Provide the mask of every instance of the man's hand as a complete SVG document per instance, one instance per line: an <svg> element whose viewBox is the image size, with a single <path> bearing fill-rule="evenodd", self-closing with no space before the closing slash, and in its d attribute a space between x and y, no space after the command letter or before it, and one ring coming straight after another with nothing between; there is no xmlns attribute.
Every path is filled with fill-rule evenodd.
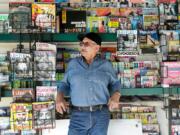
<svg viewBox="0 0 180 135"><path fill-rule="evenodd" d="M69 104L64 100L64 96L63 93L60 93L58 92L56 100L56 108L57 112L61 113L62 115L64 111L65 113L69 107Z"/></svg>
<svg viewBox="0 0 180 135"><path fill-rule="evenodd" d="M109 100L108 104L110 112L111 111L114 109L118 109L119 108L119 104L120 94L119 92L115 92L111 97Z"/></svg>

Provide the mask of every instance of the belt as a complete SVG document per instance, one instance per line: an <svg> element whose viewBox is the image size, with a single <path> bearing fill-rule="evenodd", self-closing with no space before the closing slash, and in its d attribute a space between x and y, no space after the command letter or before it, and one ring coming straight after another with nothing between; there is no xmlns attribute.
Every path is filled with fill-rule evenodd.
<svg viewBox="0 0 180 135"><path fill-rule="evenodd" d="M91 112L101 110L106 107L107 109L107 105L105 104L101 104L103 105L96 105L83 107L81 106L72 106L72 110L79 111L87 111Z"/></svg>

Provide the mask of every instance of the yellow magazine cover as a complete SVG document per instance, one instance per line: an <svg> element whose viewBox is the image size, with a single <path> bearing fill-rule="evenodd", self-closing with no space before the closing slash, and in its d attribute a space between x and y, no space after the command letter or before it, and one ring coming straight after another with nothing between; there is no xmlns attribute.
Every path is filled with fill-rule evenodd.
<svg viewBox="0 0 180 135"><path fill-rule="evenodd" d="M143 20L144 24L142 25L144 25L144 29L147 30L156 30L158 28L159 22L159 16L157 15L143 15Z"/></svg>
<svg viewBox="0 0 180 135"><path fill-rule="evenodd" d="M46 32L52 32L54 33L56 29L56 16L55 12L56 14L56 9L55 4L45 3L46 4L42 3L35 3L33 4L32 5L32 21L33 25L37 26L39 27L41 31Z"/></svg>
<svg viewBox="0 0 180 135"><path fill-rule="evenodd" d="M180 44L179 40L169 40L168 43L168 52L172 54L178 54L176 55L180 54Z"/></svg>
<svg viewBox="0 0 180 135"><path fill-rule="evenodd" d="M11 112L10 119L10 123L11 129L16 131L17 130L28 130L32 129L32 104L28 103L12 103L10 106Z"/></svg>
<svg viewBox="0 0 180 135"><path fill-rule="evenodd" d="M100 17L89 16L88 18L87 16L87 32L93 32L106 33L107 31L107 24L108 26L107 21L107 17L104 16Z"/></svg>

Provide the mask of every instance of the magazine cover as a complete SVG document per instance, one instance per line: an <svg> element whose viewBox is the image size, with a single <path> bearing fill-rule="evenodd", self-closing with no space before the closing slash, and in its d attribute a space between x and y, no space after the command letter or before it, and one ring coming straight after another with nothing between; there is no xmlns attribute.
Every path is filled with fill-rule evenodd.
<svg viewBox="0 0 180 135"><path fill-rule="evenodd" d="M35 2L43 2L46 3L44 2L53 3L56 1L54 0L35 0Z"/></svg>
<svg viewBox="0 0 180 135"><path fill-rule="evenodd" d="M145 124L147 125L142 125L143 131L144 132L149 132L158 133L159 134L160 133L160 129L159 124Z"/></svg>
<svg viewBox="0 0 180 135"><path fill-rule="evenodd" d="M10 129L5 129L7 130L0 130L0 134L3 135L19 135L20 134L19 131L15 131Z"/></svg>
<svg viewBox="0 0 180 135"><path fill-rule="evenodd" d="M152 8L143 8L142 11L143 15L159 15L159 11L158 7L154 7Z"/></svg>
<svg viewBox="0 0 180 135"><path fill-rule="evenodd" d="M33 0L9 0L9 2L27 2L31 3L35 1Z"/></svg>
<svg viewBox="0 0 180 135"><path fill-rule="evenodd" d="M0 33L8 33L9 27L9 19L8 18L9 14L1 14L0 12Z"/></svg>
<svg viewBox="0 0 180 135"><path fill-rule="evenodd" d="M9 5L9 25L12 29L12 32L15 33L28 33L28 31L27 26L31 25L31 3L29 2L10 2Z"/></svg>
<svg viewBox="0 0 180 135"><path fill-rule="evenodd" d="M179 41L179 32L180 34L179 30L160 30L159 32L161 37L160 40L161 49L163 54L165 58L166 59L171 59L173 57L178 57L179 53L180 44ZM175 58L176 60L178 59L176 58ZM168 58L167 57L168 55Z"/></svg>
<svg viewBox="0 0 180 135"><path fill-rule="evenodd" d="M130 22L130 28L131 30L135 30L139 29L139 30L144 28L142 28L143 24L143 17L141 16L136 16L138 15L134 16L130 16L129 18Z"/></svg>
<svg viewBox="0 0 180 135"><path fill-rule="evenodd" d="M171 128L171 134L174 135L179 134L180 130L180 125L172 125Z"/></svg>
<svg viewBox="0 0 180 135"><path fill-rule="evenodd" d="M3 62L7 60L7 54L5 53L0 53L0 62Z"/></svg>
<svg viewBox="0 0 180 135"><path fill-rule="evenodd" d="M122 74L120 78L121 84L123 88L135 88L135 73L133 69L125 69Z"/></svg>
<svg viewBox="0 0 180 135"><path fill-rule="evenodd" d="M56 29L55 27L56 25L56 17L55 19L56 15L55 4L49 4L45 3L47 4L38 3L40 4L34 3L32 5L32 23L34 26L38 26L40 30L40 32L47 32L54 33Z"/></svg>
<svg viewBox="0 0 180 135"><path fill-rule="evenodd" d="M111 8L109 7L96 7L95 9L96 11L95 12L96 14L94 15L101 16L107 16L111 15Z"/></svg>
<svg viewBox="0 0 180 135"><path fill-rule="evenodd" d="M119 18L120 20L120 29L123 30L131 30L131 19L128 17L129 18L125 17L121 17Z"/></svg>
<svg viewBox="0 0 180 135"><path fill-rule="evenodd" d="M0 130L3 130L11 128L10 127L10 117L5 116L7 117L2 116L4 117L0 117Z"/></svg>
<svg viewBox="0 0 180 135"><path fill-rule="evenodd" d="M145 0L130 0L130 4L131 3L133 7L144 7L145 3Z"/></svg>
<svg viewBox="0 0 180 135"><path fill-rule="evenodd" d="M175 85L179 85L180 83L180 78L179 76L180 72L179 68L180 70L180 62L162 62L161 65L161 78L162 76L161 81L161 85L164 87L168 87L172 85L172 86Z"/></svg>
<svg viewBox="0 0 180 135"><path fill-rule="evenodd" d="M119 17L108 17L108 32L111 33L116 33L116 30L120 28L120 21Z"/></svg>
<svg viewBox="0 0 180 135"><path fill-rule="evenodd" d="M31 129L33 130L22 130L20 135L41 135L41 131L39 130Z"/></svg>
<svg viewBox="0 0 180 135"><path fill-rule="evenodd" d="M145 0L145 7L149 8L153 7L153 8L158 6L158 0Z"/></svg>
<svg viewBox="0 0 180 135"><path fill-rule="evenodd" d="M100 17L88 16L87 19L87 32L93 32L106 33L108 28L107 27L107 17L104 16L103 18L102 16Z"/></svg>
<svg viewBox="0 0 180 135"><path fill-rule="evenodd" d="M138 106L137 111L138 112L142 113L146 113L155 112L155 107L153 106Z"/></svg>
<svg viewBox="0 0 180 135"><path fill-rule="evenodd" d="M45 129L51 128L55 128L55 105L53 101L49 101L51 102L34 102L33 105L33 112L34 116L33 117L33 128L36 129L42 129L47 128Z"/></svg>
<svg viewBox="0 0 180 135"><path fill-rule="evenodd" d="M133 8L127 7L129 8L120 8L120 16L122 17L126 17L133 16L142 15L142 8Z"/></svg>
<svg viewBox="0 0 180 135"><path fill-rule="evenodd" d="M174 40L172 41L168 41L168 54L171 55L175 55L179 56L180 54L180 41L178 40Z"/></svg>
<svg viewBox="0 0 180 135"><path fill-rule="evenodd" d="M28 103L13 103L10 105L11 111L10 121L11 129L16 131L17 130L31 130L32 128L32 104Z"/></svg>
<svg viewBox="0 0 180 135"><path fill-rule="evenodd" d="M74 11L68 10L70 11L66 10L62 10L60 16L60 32L67 33L73 33L86 32L86 11L78 11L72 10Z"/></svg>
<svg viewBox="0 0 180 135"><path fill-rule="evenodd" d="M146 48L156 48L160 45L159 41L159 37L158 32L154 30L155 31L146 31L140 30L139 33L139 39L138 39L139 41L139 45L141 49Z"/></svg>
<svg viewBox="0 0 180 135"><path fill-rule="evenodd" d="M13 89L12 91L13 101L17 103L19 102L23 103L21 102L33 102L35 98L34 92L32 88L21 88L17 89Z"/></svg>
<svg viewBox="0 0 180 135"><path fill-rule="evenodd" d="M10 116L10 107L0 107L0 117L9 116Z"/></svg>
<svg viewBox="0 0 180 135"><path fill-rule="evenodd" d="M42 42L36 42L36 50L39 51L52 51L57 52L57 48L55 44L53 44Z"/></svg>
<svg viewBox="0 0 180 135"><path fill-rule="evenodd" d="M131 7L132 5L130 1L131 0L110 0L112 4L113 3L115 5L117 5L117 7Z"/></svg>
<svg viewBox="0 0 180 135"><path fill-rule="evenodd" d="M141 87L144 88L153 87L157 85L158 79L157 81L157 76L141 76Z"/></svg>
<svg viewBox="0 0 180 135"><path fill-rule="evenodd" d="M159 16L157 15L143 15L143 26L145 30L157 30L159 25Z"/></svg>
<svg viewBox="0 0 180 135"><path fill-rule="evenodd" d="M56 100L57 90L57 86L37 86L36 89L36 101L39 102L54 101Z"/></svg>
<svg viewBox="0 0 180 135"><path fill-rule="evenodd" d="M35 66L34 64L35 74L34 72L35 79L40 81L47 80L55 80L56 60L56 53L52 51L34 51L34 58Z"/></svg>
<svg viewBox="0 0 180 135"><path fill-rule="evenodd" d="M32 58L30 54L21 53L11 52L10 54L11 70L12 68L14 78L31 78L32 76Z"/></svg>
<svg viewBox="0 0 180 135"><path fill-rule="evenodd" d="M117 51L122 52L124 52L128 54L128 52L135 52L135 54L138 53L137 38L137 30L117 30Z"/></svg>
<svg viewBox="0 0 180 135"><path fill-rule="evenodd" d="M160 22L162 25L166 23L167 22L177 22L178 9L178 5L175 3L160 3L159 6L160 20Z"/></svg>

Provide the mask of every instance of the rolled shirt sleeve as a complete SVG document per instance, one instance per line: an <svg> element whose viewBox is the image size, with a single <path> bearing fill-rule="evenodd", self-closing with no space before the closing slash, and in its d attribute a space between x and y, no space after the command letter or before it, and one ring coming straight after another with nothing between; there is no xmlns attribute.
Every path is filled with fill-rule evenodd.
<svg viewBox="0 0 180 135"><path fill-rule="evenodd" d="M58 87L58 92L60 92L67 93L70 89L69 76L69 72L71 68L71 60L68 64L68 66L64 75L63 81L62 79L60 82L61 83L58 83L57 89Z"/></svg>
<svg viewBox="0 0 180 135"><path fill-rule="evenodd" d="M111 62L107 62L107 68L108 66L107 70L108 68L108 73L110 76L110 81L108 87L110 91L111 96L114 92L118 92L116 91L120 92L121 84L120 85L120 80L119 80L115 71L113 67Z"/></svg>

